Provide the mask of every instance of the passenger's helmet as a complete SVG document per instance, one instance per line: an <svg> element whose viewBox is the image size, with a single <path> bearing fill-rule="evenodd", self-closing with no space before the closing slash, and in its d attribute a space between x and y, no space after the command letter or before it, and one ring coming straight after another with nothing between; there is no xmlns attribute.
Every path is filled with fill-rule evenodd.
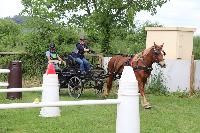
<svg viewBox="0 0 200 133"><path fill-rule="evenodd" d="M52 41L49 46L50 52L56 52L56 50L55 45Z"/></svg>

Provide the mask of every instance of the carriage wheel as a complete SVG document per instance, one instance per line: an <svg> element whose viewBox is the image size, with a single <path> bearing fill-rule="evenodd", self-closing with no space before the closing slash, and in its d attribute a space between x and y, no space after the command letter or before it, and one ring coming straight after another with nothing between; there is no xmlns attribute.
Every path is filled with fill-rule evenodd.
<svg viewBox="0 0 200 133"><path fill-rule="evenodd" d="M101 90L99 90L95 89L95 94L100 98L101 98L103 93L103 89Z"/></svg>
<svg viewBox="0 0 200 133"><path fill-rule="evenodd" d="M70 78L68 85L68 91L70 96L74 98L79 98L81 95L83 90L82 83L81 79L76 76L72 76L74 77Z"/></svg>

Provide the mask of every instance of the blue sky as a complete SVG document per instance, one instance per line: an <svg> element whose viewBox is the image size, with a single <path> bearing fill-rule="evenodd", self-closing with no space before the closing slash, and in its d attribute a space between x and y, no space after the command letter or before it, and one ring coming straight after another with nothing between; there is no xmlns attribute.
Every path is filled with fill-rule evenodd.
<svg viewBox="0 0 200 133"><path fill-rule="evenodd" d="M140 21L142 23L146 21L157 22L167 27L168 26L173 27L171 26L180 27L196 28L196 30L195 34L200 35L200 0L170 0L169 2L164 5L160 8L157 8L157 14L153 16L151 16L151 14L143 11L138 13L136 17L136 21ZM4 17L17 15L23 8L23 7L21 4L21 0L0 0L0 17Z"/></svg>

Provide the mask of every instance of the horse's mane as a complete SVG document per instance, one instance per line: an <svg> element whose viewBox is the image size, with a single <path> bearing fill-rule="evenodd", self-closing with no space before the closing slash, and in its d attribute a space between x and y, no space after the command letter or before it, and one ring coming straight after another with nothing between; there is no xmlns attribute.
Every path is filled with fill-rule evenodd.
<svg viewBox="0 0 200 133"><path fill-rule="evenodd" d="M128 57L132 55L127 54L123 54L119 53L117 54L113 54L114 56L119 55L123 56L124 57Z"/></svg>
<svg viewBox="0 0 200 133"><path fill-rule="evenodd" d="M153 46L149 48L144 50L142 53L143 58L144 57L149 54L152 48L154 48L154 46Z"/></svg>

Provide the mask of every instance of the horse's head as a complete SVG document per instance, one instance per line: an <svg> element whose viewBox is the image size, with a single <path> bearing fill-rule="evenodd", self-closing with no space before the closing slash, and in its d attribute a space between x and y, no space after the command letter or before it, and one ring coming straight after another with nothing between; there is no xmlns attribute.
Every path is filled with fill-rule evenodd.
<svg viewBox="0 0 200 133"><path fill-rule="evenodd" d="M160 66L165 68L166 66L164 59L164 57L166 54L162 48L163 48L164 43L161 45L156 45L154 41L154 46L152 47L153 61L154 62L158 63Z"/></svg>

